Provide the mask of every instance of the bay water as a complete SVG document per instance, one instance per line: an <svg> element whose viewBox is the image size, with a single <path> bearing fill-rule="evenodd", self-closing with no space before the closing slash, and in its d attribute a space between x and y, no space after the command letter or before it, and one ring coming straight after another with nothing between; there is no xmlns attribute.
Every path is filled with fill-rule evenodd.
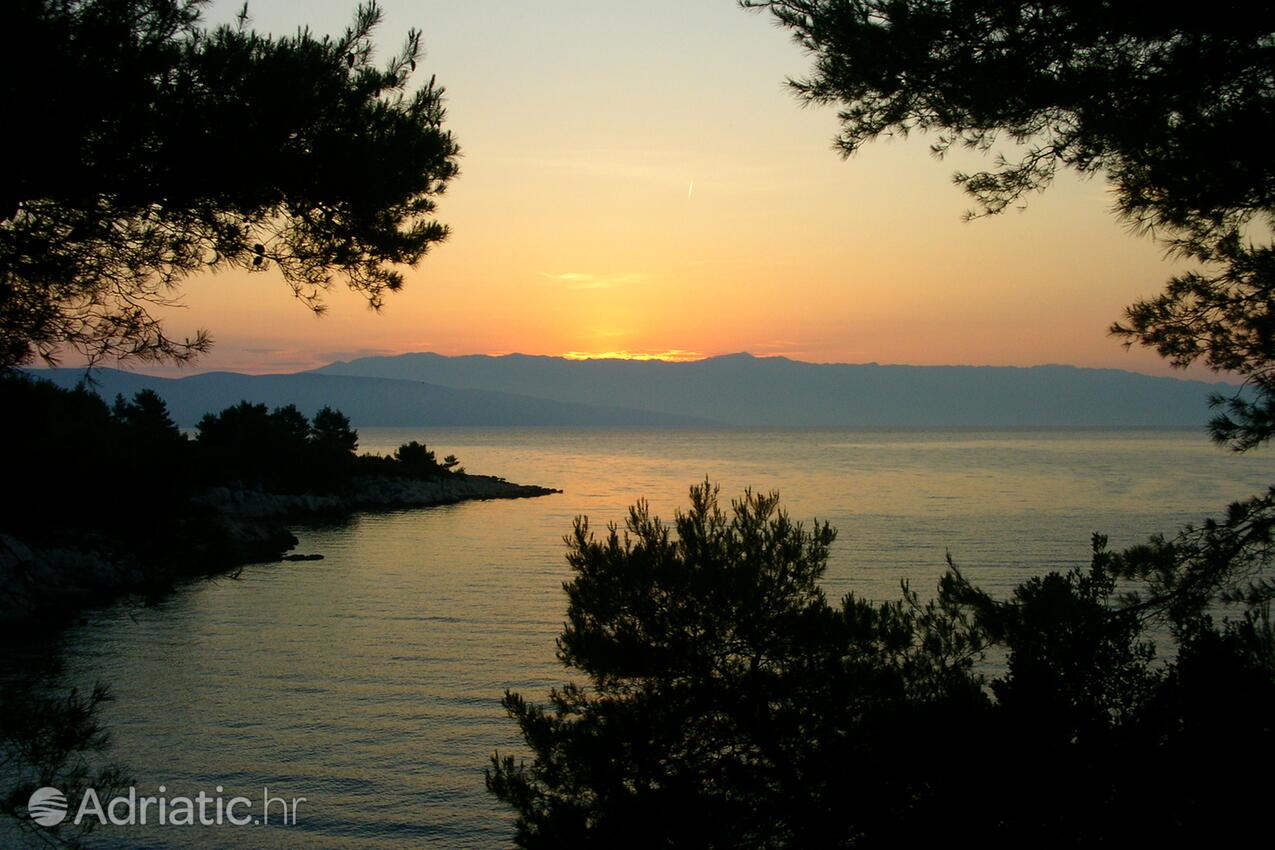
<svg viewBox="0 0 1275 850"><path fill-rule="evenodd" d="M719 484L724 503L748 489L780 492L783 507L797 520L829 520L838 530L824 583L832 599L851 591L877 600L895 597L902 579L927 595L942 572L948 552L967 575L994 594L1005 594L1027 577L1088 562L1092 533L1103 532L1117 548L1193 523L1275 483L1275 454L1230 455L1195 431L688 431L517 429L427 430L362 429L360 450L386 452L413 438L442 455L455 453L468 470L564 490L552 496L360 515L341 523L296 527L299 553L322 553L324 560L248 566L239 575L188 585L151 608L127 603L94 612L59 641L66 684L109 683L115 697L102 715L114 738L109 757L127 765L139 794L244 796L259 821L265 796L295 802L295 823L281 826L276 808L268 825L101 827L90 837L92 847L494 848L510 845L512 817L484 791L483 772L493 752L523 753L516 729L498 703L507 688L536 700L575 674L556 663L554 642L564 619L565 544L574 517L585 514L600 533L641 497L666 520L687 503L688 487L707 478Z"/></svg>

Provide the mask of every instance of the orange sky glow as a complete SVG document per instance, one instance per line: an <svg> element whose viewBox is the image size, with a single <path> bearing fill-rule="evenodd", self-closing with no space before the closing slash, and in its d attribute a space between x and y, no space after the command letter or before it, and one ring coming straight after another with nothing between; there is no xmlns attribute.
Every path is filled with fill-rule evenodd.
<svg viewBox="0 0 1275 850"><path fill-rule="evenodd" d="M1175 269L1158 245L1115 221L1104 182L1065 175L1023 210L963 223L969 200L952 182L952 172L991 165L972 153L936 161L924 137L878 141L847 161L832 151L836 111L801 107L784 86L785 76L801 76L809 60L767 17L740 10L731 0L520 4L480 0L464 4L386 0L380 55L392 53L412 25L424 31L423 81L434 73L447 90L448 119L462 151L461 173L439 201L438 217L453 228L377 314L338 284L330 293L326 316L312 316L273 274L226 273L189 279L182 288L184 306L168 312L170 332L209 328L217 344L196 370L289 371L362 355L418 351L685 359L742 351L821 362L1027 365L1057 362L1170 374L1154 352L1126 350L1105 331L1129 302L1158 292ZM249 6L256 29L286 34L304 22L317 32L340 32L353 10L351 2L258 0ZM216 3L209 20L229 20L239 4Z"/></svg>

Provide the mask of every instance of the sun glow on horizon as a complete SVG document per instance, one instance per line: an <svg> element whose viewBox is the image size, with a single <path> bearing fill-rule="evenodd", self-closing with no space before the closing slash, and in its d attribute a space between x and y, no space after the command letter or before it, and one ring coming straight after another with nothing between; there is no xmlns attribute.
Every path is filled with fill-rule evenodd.
<svg viewBox="0 0 1275 850"><path fill-rule="evenodd" d="M623 350L600 352L585 352L573 351L563 352L559 356L569 360L624 360L678 362L691 362L706 359L710 356L699 352L677 349L659 351L649 350Z"/></svg>

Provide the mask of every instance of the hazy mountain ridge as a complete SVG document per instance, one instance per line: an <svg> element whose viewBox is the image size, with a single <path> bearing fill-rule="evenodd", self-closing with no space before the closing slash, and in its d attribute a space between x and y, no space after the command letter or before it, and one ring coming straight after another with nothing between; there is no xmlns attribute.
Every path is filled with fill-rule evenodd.
<svg viewBox="0 0 1275 850"><path fill-rule="evenodd" d="M668 414L701 417L744 427L857 427L1202 426L1209 417L1208 398L1215 393L1234 394L1235 385L1145 375L1119 370L1056 365L1026 367L815 364L784 358L736 354L689 362L602 360L582 361L531 355L473 355L454 357L422 353L341 361L315 370L315 374L411 379L446 386L519 393L557 401L637 408Z"/></svg>
<svg viewBox="0 0 1275 850"><path fill-rule="evenodd" d="M396 426L763 427L1200 427L1209 419L1208 397L1215 393L1235 393L1234 385L1149 376L1118 370L1062 366L1008 367L815 364L783 358L736 354L689 362L603 360L583 361L525 355L449 357L425 353L337 362L310 372L253 376L219 371L167 379L111 369L94 369L97 392L108 400L149 387L164 397L180 426L191 427L203 414L244 400L273 406L294 403L307 415L328 404L347 413L356 426ZM81 369L31 370L62 386L73 386L85 376Z"/></svg>
<svg viewBox="0 0 1275 850"><path fill-rule="evenodd" d="M203 415L245 400L274 407L292 403L308 416L327 404L346 413L356 427L363 426L598 426L689 427L721 424L701 419L595 405L567 403L512 393L440 386L418 381L305 373L254 376L227 372L211 372L179 378L162 378L105 368L93 369L94 390L109 402L119 393L129 397L141 389L152 389L165 400L175 421L182 427L192 427ZM73 387L85 377L82 369L29 370L31 374L64 387Z"/></svg>

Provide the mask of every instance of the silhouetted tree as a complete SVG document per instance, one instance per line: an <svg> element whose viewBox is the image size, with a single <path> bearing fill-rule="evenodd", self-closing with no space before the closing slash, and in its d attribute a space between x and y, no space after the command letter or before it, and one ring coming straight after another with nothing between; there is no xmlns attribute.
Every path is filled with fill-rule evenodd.
<svg viewBox="0 0 1275 850"><path fill-rule="evenodd" d="M632 508L624 533L612 526L600 542L581 518L569 539L568 621L559 641L559 659L589 676L590 684L554 690L547 710L508 692L504 703L536 757L530 766L509 756L494 758L488 788L518 812L518 845L525 847L807 847L848 841L862 828L855 792L869 816L881 794L884 773L918 791L930 776L918 772L912 781L899 762L845 763L873 740L886 750L901 736L949 736L956 717L976 716L986 703L970 670L976 634L954 622L946 632L934 627L944 618L938 605L921 606L914 597L879 606L849 596L839 610L829 605L818 585L835 532L825 524L806 530L778 510L777 496L744 495L728 517L718 506L716 489L706 483L691 490L691 508L670 527L653 518L643 502ZM947 719L913 728L909 724L930 713ZM921 633L931 637L925 650L915 642Z"/></svg>
<svg viewBox="0 0 1275 850"><path fill-rule="evenodd" d="M223 483L237 480L246 484L257 484L273 490L288 491L306 489L320 481L324 474L332 470L326 465L319 469L311 464L317 453L312 443L310 421L292 403L269 411L265 405L243 401L218 413L206 414L197 425L197 448L207 482Z"/></svg>
<svg viewBox="0 0 1275 850"><path fill-rule="evenodd" d="M454 455L439 464L434 452L416 440L401 445L390 458L374 455L355 456L359 436L343 413L326 407L318 411L312 423L292 404L267 411L267 406L243 401L220 412L207 414L197 423L196 458L204 484L225 484L238 482L280 492L339 490L357 475L421 478L434 478L462 472Z"/></svg>
<svg viewBox="0 0 1275 850"><path fill-rule="evenodd" d="M708 483L692 489L690 509L666 527L641 502L631 510L624 532L612 526L600 541L581 518L569 538L568 619L558 643L560 660L589 678L553 691L545 707L507 691L504 702L531 752L531 762L497 753L487 776L488 788L518 813L516 843L526 848L882 848L947 845L1001 848L1171 845L1180 841L1228 844L1250 833L1252 813L1263 811L1265 784L1219 762L1224 747L1264 765L1275 753L1275 638L1259 605L1224 627L1173 637L1157 659L1151 645L1156 609L1116 592L1130 553L1111 553L1097 536L1091 566L1024 582L1007 601L991 599L950 568L932 601L923 603L905 584L898 600L874 602L851 595L832 607L818 585L835 532L824 523L805 530L779 510L777 496L744 495L726 516Z"/></svg>
<svg viewBox="0 0 1275 850"><path fill-rule="evenodd" d="M65 515L74 513L76 524L108 525L135 508L141 495L133 470L121 469L119 427L106 403L82 384L69 391L17 372L0 377L0 464L6 486L0 490L3 498L0 525L10 532L36 535L68 523ZM97 488L112 488L112 498L102 500L96 496ZM93 503L73 508L77 491Z"/></svg>
<svg viewBox="0 0 1275 850"><path fill-rule="evenodd" d="M336 482L342 481L351 476L359 463L355 453L358 445L358 433L351 427L349 418L339 411L326 406L316 413L311 421L306 454L306 471L315 486L330 488Z"/></svg>
<svg viewBox="0 0 1275 850"><path fill-rule="evenodd" d="M432 80L408 94L407 85L421 55L421 33L410 31L404 48L382 67L373 66L371 34L382 16L374 1L358 8L353 25L340 37L317 38L304 29L289 37L267 37L249 29L245 7L237 25L205 29L198 19L205 0L12 0L0 12L10 69L3 82L7 165L0 179L0 369L39 358L51 361L65 348L77 349L92 362L108 357L186 360L206 350L211 342L205 331L183 341L168 337L152 309L171 301L176 285L194 272L219 269L278 270L304 304L317 311L335 275L377 306L404 281L396 266L413 265L448 232L433 216L436 198L457 172L457 147L443 127L442 89Z"/></svg>
<svg viewBox="0 0 1275 850"><path fill-rule="evenodd" d="M423 444L414 440L400 446L394 453L394 459L398 462L401 472L414 477L435 477L448 474L454 463L449 465L441 464L436 460L435 453ZM449 459L455 461L454 456Z"/></svg>
<svg viewBox="0 0 1275 850"><path fill-rule="evenodd" d="M263 404L253 404L245 400L218 413L205 414L196 425L196 444L204 478L211 483L229 483L237 480L246 484L256 483L263 484L273 479L276 468L274 429L267 406Z"/></svg>
<svg viewBox="0 0 1275 850"><path fill-rule="evenodd" d="M311 424L305 415L293 404L276 407L269 415L269 420L274 439L279 449L286 451L301 451L311 440Z"/></svg>
<svg viewBox="0 0 1275 850"><path fill-rule="evenodd" d="M135 434L138 440L155 446L167 443L184 442L185 438L173 420L163 399L151 389L144 389L137 392L131 401L126 401L122 394L117 396L112 408L112 415L125 429Z"/></svg>
<svg viewBox="0 0 1275 850"><path fill-rule="evenodd" d="M204 415L196 426L196 439L201 445L212 446L222 446L238 449L246 446L254 440L261 439L269 430L269 412L266 404L255 404L244 400L217 413L209 413Z"/></svg>
<svg viewBox="0 0 1275 850"><path fill-rule="evenodd" d="M358 448L358 432L352 429L349 418L339 411L326 406L316 413L311 423L310 440L320 453L326 455L352 455Z"/></svg>
<svg viewBox="0 0 1275 850"><path fill-rule="evenodd" d="M158 515L162 516L175 510L185 499L193 482L189 441L175 424L163 399L152 390L145 389L136 393L130 402L119 394L112 407L112 419L115 426L110 462L124 474L115 476L115 497L137 498L153 505L159 505ZM74 481L76 472L68 470Z"/></svg>
<svg viewBox="0 0 1275 850"><path fill-rule="evenodd" d="M1060 167L1108 179L1119 217L1200 264L1200 269L1172 278L1163 295L1133 304L1112 331L1130 342L1152 347L1178 367L1197 362L1242 375L1255 391L1256 399L1214 400L1225 409L1213 422L1214 438L1241 451L1268 439L1275 431L1275 265L1269 232L1275 221L1275 164L1266 145L1275 131L1275 6L1226 2L1203 13L1198 8L1137 3L890 0L741 0L746 7L766 7L815 58L811 74L792 84L804 101L838 106L842 129L836 143L847 156L878 136L920 130L934 133L933 151L940 156L956 146L987 152L1008 141L993 170L955 176L977 203L972 215L995 214L1048 186Z"/></svg>
<svg viewBox="0 0 1275 850"><path fill-rule="evenodd" d="M1222 409L1210 424L1214 440L1242 452L1275 436L1275 245L1275 165L1263 142L1275 128L1275 8L1258 4L1224 4L1201 15L1197 9L1128 3L931 2L927 0L743 0L743 6L766 7L815 58L810 76L792 84L807 102L838 105L842 129L837 143L847 156L882 134L931 131L940 157L955 145L988 153L1008 141L993 170L955 176L977 203L971 215L994 214L1047 187L1060 167L1107 178L1121 219L1149 233L1200 267L1172 278L1162 295L1133 304L1111 330L1131 344L1149 345L1179 368L1201 361L1212 369L1243 375L1250 392L1212 399ZM1234 597L1258 605L1272 598L1270 529L1275 510L1270 495L1230 506L1227 518L1133 550L1112 568L1148 584L1144 610L1168 611L1183 642L1211 632L1208 605Z"/></svg>
<svg viewBox="0 0 1275 850"><path fill-rule="evenodd" d="M40 787L56 787L70 800L79 800L90 787L104 799L126 793L130 782L121 765L100 763L109 746L111 736L101 721L101 707L112 698L107 687L99 683L86 694L73 689L65 693L50 693L49 683L26 672L19 678L6 670L6 686L0 694L0 768L4 768L0 782L0 813L13 821L24 838L23 846L79 847L98 822L94 817L75 825L73 808L65 822L51 827L40 826L30 819L27 806L31 793Z"/></svg>

